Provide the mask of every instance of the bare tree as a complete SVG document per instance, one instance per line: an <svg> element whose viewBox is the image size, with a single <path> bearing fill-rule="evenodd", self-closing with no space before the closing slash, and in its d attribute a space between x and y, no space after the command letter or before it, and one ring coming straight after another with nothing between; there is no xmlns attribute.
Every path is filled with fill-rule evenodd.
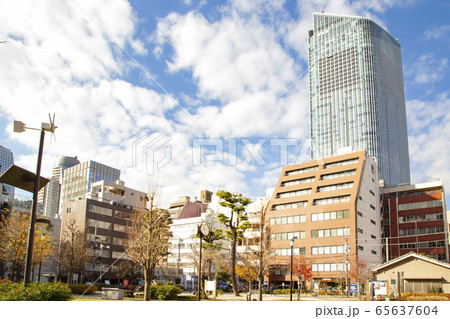
<svg viewBox="0 0 450 319"><path fill-rule="evenodd" d="M246 231L251 234L250 242L246 249L246 257L243 259L251 261L251 263L247 262L244 266L248 267L256 267L256 273L258 284L259 300L262 301L262 293L264 278L268 273L270 269L270 263L273 257L271 253L270 228L266 219L267 200L263 200L258 211L254 213L254 217L251 226L253 226Z"/></svg>
<svg viewBox="0 0 450 319"><path fill-rule="evenodd" d="M60 265L67 274L67 282L70 282L72 274L79 274L84 272L85 266L90 260L89 249L91 244L87 237L85 229L78 229L75 220L71 219L63 227L60 245L59 256L58 260Z"/></svg>
<svg viewBox="0 0 450 319"><path fill-rule="evenodd" d="M157 208L153 206L154 194L150 196L150 208L145 208L148 198L142 198L143 204L143 208L135 212L131 221L132 230L129 234L129 245L127 252L131 259L143 269L145 283L144 292L144 300L150 300L150 286L153 279L155 270L157 266L168 253L171 219L167 210Z"/></svg>
<svg viewBox="0 0 450 319"><path fill-rule="evenodd" d="M142 269L137 264L130 260L120 260L116 263L114 268L119 280L119 284L120 284L120 280L121 278L126 279L128 279L130 283L133 283L138 281L142 278L143 274L142 273Z"/></svg>
<svg viewBox="0 0 450 319"><path fill-rule="evenodd" d="M168 281L169 283L174 284L176 283L176 279L179 277L178 273L178 269L176 265L172 263L170 263L163 267L159 267L162 277Z"/></svg>

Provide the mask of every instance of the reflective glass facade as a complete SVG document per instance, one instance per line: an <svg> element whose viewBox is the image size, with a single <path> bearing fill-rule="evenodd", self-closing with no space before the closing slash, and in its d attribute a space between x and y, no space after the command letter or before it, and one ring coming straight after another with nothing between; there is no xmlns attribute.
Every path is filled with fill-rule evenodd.
<svg viewBox="0 0 450 319"><path fill-rule="evenodd" d="M385 184L391 186L410 182L409 158L401 50L399 42L374 22L365 18L318 13L314 15L314 30L309 31L309 65L311 134L312 142L311 153L313 160L337 155L339 149L350 148L354 151L364 150L377 159L381 179L385 179Z"/></svg>
<svg viewBox="0 0 450 319"><path fill-rule="evenodd" d="M0 175L4 173L10 166L14 164L13 155L13 153L8 149L2 146L0 146ZM15 188L9 185L5 184L4 185L0 183L0 195L3 195L7 197L14 198L15 194ZM3 187L3 185L6 192L5 194L2 193Z"/></svg>

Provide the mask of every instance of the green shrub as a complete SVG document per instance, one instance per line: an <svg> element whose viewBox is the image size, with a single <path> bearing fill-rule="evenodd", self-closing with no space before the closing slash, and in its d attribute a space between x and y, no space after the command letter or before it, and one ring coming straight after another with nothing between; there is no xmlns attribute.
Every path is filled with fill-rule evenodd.
<svg viewBox="0 0 450 319"><path fill-rule="evenodd" d="M273 291L274 294L281 295L289 295L290 293L290 289L277 289ZM297 289L293 289L292 291L294 295L295 294L297 293Z"/></svg>
<svg viewBox="0 0 450 319"><path fill-rule="evenodd" d="M69 287L75 295L76 294L87 294L87 295L95 293L97 291L97 287L95 285L81 284L73 284L69 285Z"/></svg>
<svg viewBox="0 0 450 319"><path fill-rule="evenodd" d="M68 286L68 285L60 282L42 283L33 282L29 284L24 288L22 283L6 283L0 284L0 300L5 301L61 301L70 300L72 296L72 290Z"/></svg>
<svg viewBox="0 0 450 319"><path fill-rule="evenodd" d="M164 285L166 286L161 286L157 287L157 298L160 300L176 300L178 294L181 293L182 290L178 287L173 285Z"/></svg>

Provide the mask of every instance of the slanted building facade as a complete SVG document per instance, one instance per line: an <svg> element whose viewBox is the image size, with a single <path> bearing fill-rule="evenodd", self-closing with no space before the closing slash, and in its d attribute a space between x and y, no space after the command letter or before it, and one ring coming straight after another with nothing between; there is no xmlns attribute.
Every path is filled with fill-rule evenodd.
<svg viewBox="0 0 450 319"><path fill-rule="evenodd" d="M296 259L300 255L312 265L312 279L308 284L314 289L329 287L338 287L346 277L351 282L355 282L355 269L363 264L368 265L377 264L381 261L380 220L379 210L380 206L377 164L374 158L366 156L365 151L361 151L284 167L272 197L268 205L267 216L270 227L273 264L269 279L269 285L289 284L290 276L289 266L291 253L290 241L293 241L293 254Z"/></svg>

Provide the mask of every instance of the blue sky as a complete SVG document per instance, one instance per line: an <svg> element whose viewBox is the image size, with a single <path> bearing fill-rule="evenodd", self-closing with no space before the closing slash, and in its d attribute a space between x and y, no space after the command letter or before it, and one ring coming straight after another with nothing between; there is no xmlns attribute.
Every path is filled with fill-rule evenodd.
<svg viewBox="0 0 450 319"><path fill-rule="evenodd" d="M26 1L0 1L0 41L8 41L0 45L0 144L12 150L17 164L34 171L39 136L37 132L12 133L12 121L17 118L33 128L48 120L48 113L56 113L56 142L47 136L44 150L43 175L49 175L56 159L63 155L77 155L81 161L93 160L121 169L126 185L143 190L158 188L160 205L164 206L183 195L198 196L201 189L238 191L254 198L265 194L266 189L274 186L283 165L305 160L309 135L307 52L307 31L312 28L312 13L325 9L329 13L361 15L371 18L388 30L402 45L412 182L422 182L439 177L448 189L450 170L447 161L450 154L450 99L449 94L450 2L442 0L275 1L261 0L207 1L203 0L129 1L122 0Z"/></svg>

